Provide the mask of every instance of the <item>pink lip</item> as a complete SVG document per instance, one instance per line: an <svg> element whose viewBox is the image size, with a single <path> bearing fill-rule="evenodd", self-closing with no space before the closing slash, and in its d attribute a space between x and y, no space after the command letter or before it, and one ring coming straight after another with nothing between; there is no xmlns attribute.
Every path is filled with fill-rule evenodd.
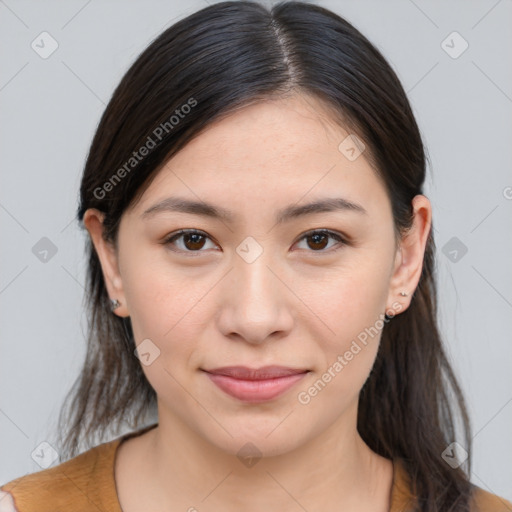
<svg viewBox="0 0 512 512"><path fill-rule="evenodd" d="M226 367L205 371L209 378L223 391L233 397L246 402L254 403L268 401L281 395L307 374L309 370L288 368L276 366L269 366L256 369L252 369L241 366L234 367Z"/></svg>

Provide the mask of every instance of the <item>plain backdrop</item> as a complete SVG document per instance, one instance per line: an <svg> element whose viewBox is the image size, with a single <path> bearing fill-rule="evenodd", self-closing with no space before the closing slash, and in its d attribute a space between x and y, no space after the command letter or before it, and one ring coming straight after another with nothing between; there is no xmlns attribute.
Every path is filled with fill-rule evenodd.
<svg viewBox="0 0 512 512"><path fill-rule="evenodd" d="M82 299L85 276L84 236L74 219L81 172L95 128L115 86L136 57L154 37L177 20L213 2L72 0L67 2L47 1L0 0L0 74L1 144L0 217L1 228L0 279L1 348L0 369L0 483L41 469L30 456L39 445L55 438L55 421L64 396L76 377L84 357L86 325ZM381 50L396 71L406 89L430 156L426 193L433 205L434 234L437 248L441 327L449 355L468 401L474 433L472 481L487 490L512 500L512 342L512 149L512 4L511 0L461 1L379 0L339 1L316 2L348 19Z"/></svg>

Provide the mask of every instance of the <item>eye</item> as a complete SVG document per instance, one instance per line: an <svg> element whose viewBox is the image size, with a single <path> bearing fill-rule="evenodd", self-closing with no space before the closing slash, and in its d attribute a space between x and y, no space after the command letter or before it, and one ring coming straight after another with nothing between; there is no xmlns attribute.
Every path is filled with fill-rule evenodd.
<svg viewBox="0 0 512 512"><path fill-rule="evenodd" d="M163 243L165 245L173 245L177 240L182 239L182 246L176 252L182 251L183 252L205 252L200 250L205 246L205 241L211 239L206 234L198 230L190 229L182 229L166 238Z"/></svg>
<svg viewBox="0 0 512 512"><path fill-rule="evenodd" d="M170 249L176 252L205 252L201 250L205 247L207 240L211 241L210 237L201 231L193 229L183 229L168 236L162 243L171 246L180 246L175 242L180 241L182 246L177 249ZM302 236L299 241L305 240L308 247L314 252L334 252L341 248L341 246L331 251L325 250L329 242L329 238L336 241L339 245L343 246L347 244L344 238L338 233L328 230L315 230L307 233Z"/></svg>
<svg viewBox="0 0 512 512"><path fill-rule="evenodd" d="M329 230L314 230L316 231L311 231L303 235L299 241L306 240L307 247L313 249L313 252L333 252L339 250L342 246L347 244L343 237L337 233ZM329 238L337 241L340 246L331 251L327 250L324 250L328 244Z"/></svg>

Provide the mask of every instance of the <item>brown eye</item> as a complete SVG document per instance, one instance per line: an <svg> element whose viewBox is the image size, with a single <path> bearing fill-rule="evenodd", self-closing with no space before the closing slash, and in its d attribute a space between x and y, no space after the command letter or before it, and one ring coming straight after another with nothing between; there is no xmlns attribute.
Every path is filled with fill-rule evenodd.
<svg viewBox="0 0 512 512"><path fill-rule="evenodd" d="M212 240L206 234L200 231L191 229L187 230L184 229L170 235L162 244L167 245L175 252L192 253L204 252L208 247L206 246L207 242ZM309 252L330 253L335 251L347 244L343 237L336 233L329 230L317 230L304 234L300 240L306 240L306 248ZM332 240L338 242L338 244L328 244ZM330 250L333 245L338 247Z"/></svg>
<svg viewBox="0 0 512 512"><path fill-rule="evenodd" d="M313 249L318 250L326 249L324 248L327 246L329 237L327 234L323 233L315 233L311 235L308 235L307 240L308 238L311 242L308 246Z"/></svg>
<svg viewBox="0 0 512 512"><path fill-rule="evenodd" d="M176 249L170 249L172 250L186 252L205 252L201 250L205 247L206 242L211 239L203 233L195 230L180 230L180 231L169 236L163 243L170 246L179 246L178 241L181 242L181 246Z"/></svg>
<svg viewBox="0 0 512 512"><path fill-rule="evenodd" d="M188 248L186 249L195 250L201 249L204 246L205 238L201 235L195 233L192 233L183 235L184 245Z"/></svg>
<svg viewBox="0 0 512 512"><path fill-rule="evenodd" d="M334 232L327 230L319 230L307 233L300 240L306 240L307 249L313 252L332 252L339 249L346 244L345 240L338 234ZM328 248L330 238L336 241L340 247L333 249L333 251L325 250L327 246Z"/></svg>

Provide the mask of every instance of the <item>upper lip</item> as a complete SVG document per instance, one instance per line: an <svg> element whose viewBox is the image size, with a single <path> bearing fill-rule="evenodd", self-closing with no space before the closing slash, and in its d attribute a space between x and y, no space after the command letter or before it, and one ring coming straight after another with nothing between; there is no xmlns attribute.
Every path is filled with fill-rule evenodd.
<svg viewBox="0 0 512 512"><path fill-rule="evenodd" d="M243 366L228 366L207 370L203 370L208 373L228 376L234 378L246 380L262 380L293 375L307 372L307 369L301 369L279 366L266 366L258 368L251 368Z"/></svg>

